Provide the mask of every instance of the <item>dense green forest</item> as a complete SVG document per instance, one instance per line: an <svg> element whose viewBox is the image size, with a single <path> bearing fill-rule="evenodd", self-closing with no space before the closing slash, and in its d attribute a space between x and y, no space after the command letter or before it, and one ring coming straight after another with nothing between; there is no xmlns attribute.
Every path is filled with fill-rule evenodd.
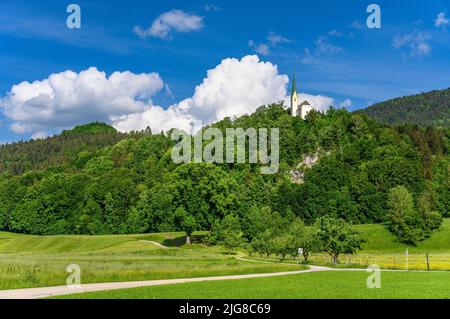
<svg viewBox="0 0 450 319"><path fill-rule="evenodd" d="M428 126L443 127L450 128L450 88L443 90L437 90L416 95L402 97L375 104L359 112L367 115L383 123L394 125L415 124L424 127Z"/></svg>
<svg viewBox="0 0 450 319"><path fill-rule="evenodd" d="M448 129L422 128L415 126L391 127L377 122L364 115L331 108L326 114L311 112L305 120L294 118L280 105L261 106L254 114L233 119L227 118L212 125L223 131L227 128L280 128L280 170L275 175L260 175L259 164L175 164L171 158L171 149L175 143L163 132L155 134L149 130L122 134L103 124L95 123L42 140L23 142L0 147L0 230L34 234L80 234L133 233L180 230L211 230L227 216L237 219L245 237L251 238L261 222L260 216L269 216L269 220L298 218L307 224L313 224L320 216L331 216L355 223L390 222L392 231L401 233L419 220L430 226L444 216L449 216L450 199L449 184L450 158L448 154L450 133ZM311 167L298 167L304 157L313 154L318 155L319 161ZM399 217L397 213L404 208L395 206L396 198L407 201L407 213ZM293 173L296 169L302 171L303 180L293 182Z"/></svg>

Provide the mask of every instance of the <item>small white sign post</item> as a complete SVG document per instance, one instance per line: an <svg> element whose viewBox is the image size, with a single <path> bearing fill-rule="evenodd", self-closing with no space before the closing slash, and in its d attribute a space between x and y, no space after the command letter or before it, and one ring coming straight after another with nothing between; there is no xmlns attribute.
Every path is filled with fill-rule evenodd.
<svg viewBox="0 0 450 319"><path fill-rule="evenodd" d="M303 248L298 248L299 263L300 263L301 257L303 254Z"/></svg>

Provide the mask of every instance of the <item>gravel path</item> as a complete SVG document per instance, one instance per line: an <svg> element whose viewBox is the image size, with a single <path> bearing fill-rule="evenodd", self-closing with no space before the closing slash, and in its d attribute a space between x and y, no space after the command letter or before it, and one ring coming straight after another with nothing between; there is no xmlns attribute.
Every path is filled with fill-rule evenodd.
<svg viewBox="0 0 450 319"><path fill-rule="evenodd" d="M157 246L164 249L168 248L170 248L159 243L154 241L142 240L140 241L142 242L149 243Z"/></svg>
<svg viewBox="0 0 450 319"><path fill-rule="evenodd" d="M231 280L242 279L268 277L290 275L322 271L334 270L331 268L316 266L310 266L310 268L306 270L292 271L272 273L254 274L222 276L204 277L157 280L126 282L103 283L87 284L81 285L81 288L70 288L66 286L62 286L35 288L30 288L11 290L4 290L0 291L0 299L35 299L61 295L110 290L130 288L184 283L210 281Z"/></svg>
<svg viewBox="0 0 450 319"><path fill-rule="evenodd" d="M230 280L267 277L280 276L308 273L323 271L367 271L363 268L331 268L327 267L310 265L308 269L304 270L269 273L220 276L190 278L170 279L127 282L98 283L90 284L85 284L78 288L70 288L66 286L62 286L35 288L30 288L10 290L0 290L0 299L35 299L62 295L100 291L121 289L163 285L196 282L213 281ZM271 262L258 261L237 257L235 258L244 261L269 263ZM406 270L390 270L384 269L381 271L396 271L403 272ZM415 271L418 272L428 272L426 271ZM161 245L162 248L166 247Z"/></svg>

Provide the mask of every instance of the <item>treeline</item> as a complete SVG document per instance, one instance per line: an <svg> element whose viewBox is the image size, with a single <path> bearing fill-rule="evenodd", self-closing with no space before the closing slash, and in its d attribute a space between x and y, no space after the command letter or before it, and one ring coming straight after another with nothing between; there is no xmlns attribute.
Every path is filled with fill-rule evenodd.
<svg viewBox="0 0 450 319"><path fill-rule="evenodd" d="M437 90L425 93L397 98L383 102L375 104L359 112L369 116L383 123L394 125L412 124L424 127L429 126L446 127L450 127L450 87L449 89Z"/></svg>
<svg viewBox="0 0 450 319"><path fill-rule="evenodd" d="M259 108L254 114L233 119L227 118L213 125L218 128L280 128L280 171L274 175L261 175L258 164L175 164L171 158L172 141L165 133L152 134L150 130L127 135L116 133L97 133L68 134L44 140L12 145L0 149L0 159L13 150L24 158L41 158L20 173L3 173L0 178L0 230L37 234L84 234L131 233L183 230L190 232L197 230L211 230L215 224L229 215L236 216L243 227L252 227L252 214L258 214L267 207L287 221L297 217L309 226L322 216L330 216L354 223L383 222L387 220L389 191L402 184L411 194L415 210L420 210L419 198L427 198L428 210L447 217L450 200L448 185L449 171L448 130L414 127L392 128L378 123L362 115L331 109L325 114L311 112L306 121L290 117L280 104ZM291 171L296 168L304 155L318 154L320 159L314 167L304 169L304 183L291 183ZM53 145L46 161L41 147L47 143ZM71 138L98 141L87 146L74 142ZM101 136L109 136L104 146L100 144ZM56 158L65 158L56 164L51 163Z"/></svg>
<svg viewBox="0 0 450 319"><path fill-rule="evenodd" d="M364 239L347 223L343 219L339 219L329 216L321 216L312 226L306 226L299 217L283 218L278 212L273 212L267 206L258 212L253 211L251 223L242 224L236 215L228 215L222 220L215 223L207 239L210 243L223 245L230 252L237 248L245 248L250 255L257 254L267 257L275 255L284 260L288 255L293 258L300 257L307 263L310 255L316 253L325 253L329 254L333 263L338 263L340 254L354 254L360 249Z"/></svg>
<svg viewBox="0 0 450 319"><path fill-rule="evenodd" d="M84 165L84 161L89 154L93 154L98 150L108 146L112 146L126 138L138 138L150 133L149 129L138 132L131 132L127 134L118 132L112 127L104 123L95 122L90 124L77 126L70 130L63 131L60 135L50 137L43 139L16 142L16 143L0 145L0 174L7 173L14 175L20 175L30 171L43 171L47 170L60 171L64 171L69 169L74 166L78 168Z"/></svg>

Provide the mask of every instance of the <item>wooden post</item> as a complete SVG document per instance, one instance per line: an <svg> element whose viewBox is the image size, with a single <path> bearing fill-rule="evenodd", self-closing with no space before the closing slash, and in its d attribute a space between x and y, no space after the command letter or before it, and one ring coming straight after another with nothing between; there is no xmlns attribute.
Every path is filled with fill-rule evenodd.
<svg viewBox="0 0 450 319"><path fill-rule="evenodd" d="M427 251L426 255L427 267L427 271L430 271L429 257L429 253Z"/></svg>

